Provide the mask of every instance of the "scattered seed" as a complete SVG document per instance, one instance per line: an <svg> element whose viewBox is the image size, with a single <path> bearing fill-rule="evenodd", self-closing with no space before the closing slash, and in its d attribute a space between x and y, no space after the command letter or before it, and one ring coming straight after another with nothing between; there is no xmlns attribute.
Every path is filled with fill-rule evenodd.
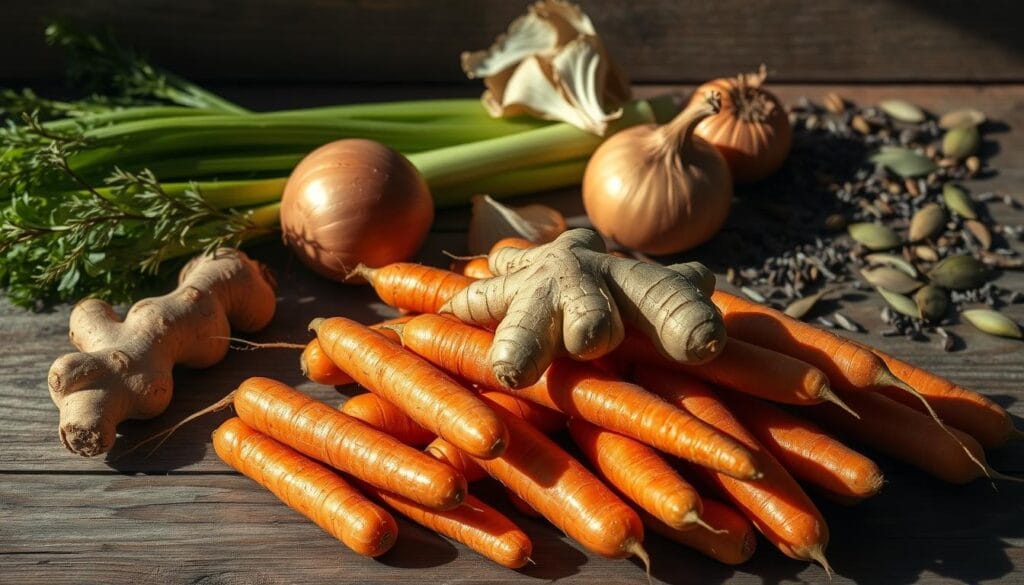
<svg viewBox="0 0 1024 585"><path fill-rule="evenodd" d="M816 317L816 322L825 327L832 329L836 329L837 327L836 323L823 316Z"/></svg>
<svg viewBox="0 0 1024 585"><path fill-rule="evenodd" d="M894 254L884 253L873 253L865 256L864 260L873 266L890 266L900 270L912 278L917 278L919 273L913 264L904 258Z"/></svg>
<svg viewBox="0 0 1024 585"><path fill-rule="evenodd" d="M990 271L983 263L972 256L962 254L949 256L937 263L928 273L928 277L935 284L951 290L965 290L979 288L990 278Z"/></svg>
<svg viewBox="0 0 1024 585"><path fill-rule="evenodd" d="M964 227L978 243L983 250L989 250L992 245L992 236L990 231L987 226L978 220L972 219L968 219L963 222Z"/></svg>
<svg viewBox="0 0 1024 585"><path fill-rule="evenodd" d="M840 114L844 112L846 108L845 100L838 94L834 92L829 92L823 99L823 104L826 110L834 114Z"/></svg>
<svg viewBox="0 0 1024 585"><path fill-rule="evenodd" d="M962 109L946 113L937 120L939 127L946 130L950 130L958 128L979 126L986 121L986 117L984 113L975 109Z"/></svg>
<svg viewBox="0 0 1024 585"><path fill-rule="evenodd" d="M946 220L945 213L942 207L936 203L928 203L914 214L911 220L908 232L908 237L910 241L915 242L930 238L938 233L944 228Z"/></svg>
<svg viewBox="0 0 1024 585"><path fill-rule="evenodd" d="M859 243L872 250L885 250L894 248L900 245L901 241L899 237L892 229L887 226L877 223L864 222L848 225L847 230L851 237Z"/></svg>
<svg viewBox="0 0 1024 585"><path fill-rule="evenodd" d="M799 299L791 303L785 308L784 313L789 316L795 319L802 319L813 308L815 304L830 291L827 289L823 289L816 293Z"/></svg>
<svg viewBox="0 0 1024 585"><path fill-rule="evenodd" d="M904 272L898 269L887 266L880 266L869 269L862 269L861 274L867 282L873 286L884 288L888 290L902 294L908 294L915 291L924 284Z"/></svg>
<svg viewBox="0 0 1024 585"><path fill-rule="evenodd" d="M919 289L914 296L914 301L917 307L919 317L928 322L938 322L945 316L949 308L949 295L943 288L930 284Z"/></svg>
<svg viewBox="0 0 1024 585"><path fill-rule="evenodd" d="M977 127L973 126L955 128L947 131L942 141L942 151L945 156L959 160L964 159L976 153L980 145L981 141L980 135Z"/></svg>
<svg viewBox="0 0 1024 585"><path fill-rule="evenodd" d="M1020 339L1024 336L1019 325L1014 321L999 312L989 309L970 309L961 312L961 316L968 322L976 328L983 332L997 336Z"/></svg>
<svg viewBox="0 0 1024 585"><path fill-rule="evenodd" d="M924 121L926 116L923 110L914 104L908 101L900 99L891 99L879 102L879 108L891 117L897 121L916 124Z"/></svg>
<svg viewBox="0 0 1024 585"><path fill-rule="evenodd" d="M913 300L906 296L877 286L876 289L886 302L897 312L912 318L919 318L919 313L917 307Z"/></svg>
<svg viewBox="0 0 1024 585"><path fill-rule="evenodd" d="M960 216L967 219L977 219L977 214L975 210L973 202L967 192L963 188L951 183L949 183L943 186L943 200L947 207Z"/></svg>
<svg viewBox="0 0 1024 585"><path fill-rule="evenodd" d="M843 329L852 332L862 332L864 328L841 313L837 311L833 314L833 318L836 324L838 325Z"/></svg>
<svg viewBox="0 0 1024 585"><path fill-rule="evenodd" d="M744 286L739 290L746 296L752 300L758 303L766 303L767 299L761 293L754 289Z"/></svg>

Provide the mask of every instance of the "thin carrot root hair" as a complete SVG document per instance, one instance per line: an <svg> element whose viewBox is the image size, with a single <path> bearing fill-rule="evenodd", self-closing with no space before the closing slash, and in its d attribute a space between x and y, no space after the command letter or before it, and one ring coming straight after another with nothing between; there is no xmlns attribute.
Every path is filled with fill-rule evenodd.
<svg viewBox="0 0 1024 585"><path fill-rule="evenodd" d="M457 255L446 250L442 250L441 253L445 256L453 260L462 261L467 261L482 258L486 258L489 256L486 254L468 255L464 256L460 255Z"/></svg>
<svg viewBox="0 0 1024 585"><path fill-rule="evenodd" d="M624 550L640 559L644 566L649 585L653 583L651 573L651 561L648 553L640 541L631 538L625 543Z"/></svg>
<svg viewBox="0 0 1024 585"><path fill-rule="evenodd" d="M224 397L213 404L189 415L180 421L168 428L144 439L129 449L112 459L112 462L122 458L132 453L153 441L158 440L157 444L146 454L147 458L151 456L179 429L190 422L207 414L219 411L231 406L233 403L237 390L233 390Z"/></svg>
<svg viewBox="0 0 1024 585"><path fill-rule="evenodd" d="M241 346L231 346L231 349L239 351L252 351L260 349L305 349L305 344L301 344L286 342L257 342L235 337L229 337L213 336L214 339L223 339L232 342L242 344Z"/></svg>
<svg viewBox="0 0 1024 585"><path fill-rule="evenodd" d="M834 404L850 414L855 418L859 420L861 419L860 415L842 400L836 393L831 390L831 388L826 387L821 389L819 394L823 400Z"/></svg>
<svg viewBox="0 0 1024 585"><path fill-rule="evenodd" d="M820 546L816 546L807 552L807 556L820 565L825 570L829 580L831 582L833 578L833 570L827 560L821 547Z"/></svg>
<svg viewBox="0 0 1024 585"><path fill-rule="evenodd" d="M686 516L686 522L706 530L714 534L727 534L730 532L726 529L717 529L708 524L696 512L692 512Z"/></svg>

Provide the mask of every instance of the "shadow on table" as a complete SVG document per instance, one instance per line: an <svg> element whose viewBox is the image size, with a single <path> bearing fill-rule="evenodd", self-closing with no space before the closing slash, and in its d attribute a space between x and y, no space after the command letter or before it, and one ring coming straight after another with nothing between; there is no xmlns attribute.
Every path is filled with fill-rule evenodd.
<svg viewBox="0 0 1024 585"><path fill-rule="evenodd" d="M399 523L399 537L390 551L376 559L380 563L391 567L407 569L420 569L440 566L451 562L457 558L459 552L452 543L435 533L396 515L396 519Z"/></svg>

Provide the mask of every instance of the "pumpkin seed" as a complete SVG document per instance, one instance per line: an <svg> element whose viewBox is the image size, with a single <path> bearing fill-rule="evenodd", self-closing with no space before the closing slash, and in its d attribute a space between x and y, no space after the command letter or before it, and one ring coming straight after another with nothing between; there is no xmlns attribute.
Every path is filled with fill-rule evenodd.
<svg viewBox="0 0 1024 585"><path fill-rule="evenodd" d="M898 121L916 124L924 121L926 117L925 112L920 108L914 104L908 101L900 99L891 99L882 101L878 104L879 108L892 118Z"/></svg>
<svg viewBox="0 0 1024 585"><path fill-rule="evenodd" d="M919 274L915 266L904 258L895 254L883 253L873 253L865 256L864 260L873 266L887 265L899 269L911 277L917 278Z"/></svg>
<svg viewBox="0 0 1024 585"><path fill-rule="evenodd" d="M784 311L786 315L795 319L801 319L810 312L817 302L829 292L829 289L822 289L816 293L796 300L788 305Z"/></svg>
<svg viewBox="0 0 1024 585"><path fill-rule="evenodd" d="M990 250L992 243L992 236L990 230L980 221L973 219L968 219L964 221L964 228L974 237L984 250Z"/></svg>
<svg viewBox="0 0 1024 585"><path fill-rule="evenodd" d="M949 112L940 117L938 124L943 129L949 130L958 128L979 126L986 121L986 117L984 113L978 110L968 108Z"/></svg>
<svg viewBox="0 0 1024 585"><path fill-rule="evenodd" d="M850 236L855 240L869 249L874 250L886 250L894 248L900 245L901 241L898 235L890 227L881 224L864 222L849 225L847 229Z"/></svg>
<svg viewBox="0 0 1024 585"><path fill-rule="evenodd" d="M835 323L845 330L852 332L862 332L864 328L841 313L837 311L833 315Z"/></svg>
<svg viewBox="0 0 1024 585"><path fill-rule="evenodd" d="M936 262L939 260L939 256L936 250L930 246L920 245L913 248L914 256L919 259L928 262Z"/></svg>
<svg viewBox="0 0 1024 585"><path fill-rule="evenodd" d="M902 294L908 294L916 290L921 287L923 283L909 276L901 270L886 266L883 266L870 269L861 269L861 274L869 284Z"/></svg>
<svg viewBox="0 0 1024 585"><path fill-rule="evenodd" d="M945 290L932 284L929 284L919 289L914 296L914 300L916 304L921 318L929 322L938 322L944 317L949 307L949 295Z"/></svg>
<svg viewBox="0 0 1024 585"><path fill-rule="evenodd" d="M1002 314L996 311L988 309L970 309L961 312L961 316L968 322L976 328L983 332L997 336L1020 339L1024 338L1020 326L1014 321Z"/></svg>
<svg viewBox="0 0 1024 585"><path fill-rule="evenodd" d="M947 131L942 140L942 152L946 156L960 160L968 157L976 153L981 143L980 133L975 126L957 128Z"/></svg>
<svg viewBox="0 0 1024 585"><path fill-rule="evenodd" d="M765 303L767 299L760 293L756 290L745 286L741 288L741 292L746 296L752 300L758 303Z"/></svg>
<svg viewBox="0 0 1024 585"><path fill-rule="evenodd" d="M935 203L928 203L917 211L912 217L909 228L908 235L910 241L915 242L929 238L940 232L945 227L945 213L941 206Z"/></svg>
<svg viewBox="0 0 1024 585"><path fill-rule="evenodd" d="M977 288L983 285L990 278L989 269L981 262L972 256L966 255L954 255L944 259L937 264L928 272L928 276L933 283L948 289L957 290L967 290Z"/></svg>
<svg viewBox="0 0 1024 585"><path fill-rule="evenodd" d="M927 175L933 172L938 168L936 164L931 158L912 150L900 147L884 147L870 158L871 162L882 165L890 171L903 178L913 178Z"/></svg>
<svg viewBox="0 0 1024 585"><path fill-rule="evenodd" d="M948 183L943 186L943 200L947 207L960 216L967 219L976 219L977 216L972 199L964 189L952 183Z"/></svg>
<svg viewBox="0 0 1024 585"><path fill-rule="evenodd" d="M965 165L970 175L972 176L976 174L980 171L982 165L979 157L975 155L972 155L965 160Z"/></svg>
<svg viewBox="0 0 1024 585"><path fill-rule="evenodd" d="M920 316L916 303L908 297L902 294L887 290L881 287L876 287L876 289L890 307L900 313L917 320Z"/></svg>

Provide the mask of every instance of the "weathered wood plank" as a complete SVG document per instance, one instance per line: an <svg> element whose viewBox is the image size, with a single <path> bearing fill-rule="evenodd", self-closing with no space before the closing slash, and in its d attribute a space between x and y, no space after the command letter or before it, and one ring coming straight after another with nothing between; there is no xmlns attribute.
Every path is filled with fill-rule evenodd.
<svg viewBox="0 0 1024 585"><path fill-rule="evenodd" d="M41 31L44 22L56 17L111 27L127 43L152 56L155 61L182 74L203 80L450 83L464 81L457 62L460 51L484 48L529 2L453 0L441 3L429 1L348 2L268 0L259 3L230 0L181 3L170 0L83 2L64 0L20 1L6 3L4 35L0 35L0 54L18 56L0 62L0 78L51 79L61 72L56 55L44 47ZM767 64L781 81L1024 81L1024 44L1017 28L1024 17L1020 2L1001 0L982 3L877 0L858 2L745 1L624 3L613 0L583 1L614 55L634 79L649 82L695 82Z"/></svg>

